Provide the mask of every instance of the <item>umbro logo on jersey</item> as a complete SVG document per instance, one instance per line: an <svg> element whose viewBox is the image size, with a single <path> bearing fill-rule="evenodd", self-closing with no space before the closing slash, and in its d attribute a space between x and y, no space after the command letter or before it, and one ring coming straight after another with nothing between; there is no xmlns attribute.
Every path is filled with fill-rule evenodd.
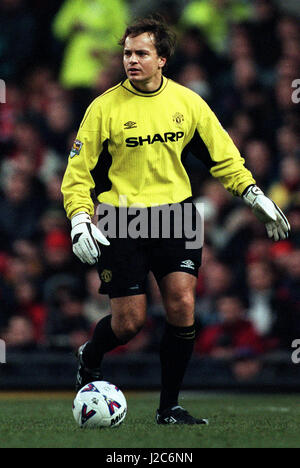
<svg viewBox="0 0 300 468"><path fill-rule="evenodd" d="M128 129L137 128L137 123L132 121L129 121L124 124L124 129Z"/></svg>
<svg viewBox="0 0 300 468"><path fill-rule="evenodd" d="M193 261L191 260L185 260L181 262L180 267L183 267L191 269L195 269L195 265Z"/></svg>

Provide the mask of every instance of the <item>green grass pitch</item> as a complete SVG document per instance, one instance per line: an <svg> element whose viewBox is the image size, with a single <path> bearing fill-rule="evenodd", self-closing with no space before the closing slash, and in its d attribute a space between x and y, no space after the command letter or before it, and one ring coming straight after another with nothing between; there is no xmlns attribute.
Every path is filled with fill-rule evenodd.
<svg viewBox="0 0 300 468"><path fill-rule="evenodd" d="M300 447L300 395L254 395L183 393L180 403L194 415L209 419L209 426L157 426L154 417L158 399L158 393L134 393L125 391L128 403L128 414L124 423L118 427L95 430L81 429L76 426L71 410L73 397L72 393L60 394L25 394L0 393L0 448L126 448L287 448Z"/></svg>

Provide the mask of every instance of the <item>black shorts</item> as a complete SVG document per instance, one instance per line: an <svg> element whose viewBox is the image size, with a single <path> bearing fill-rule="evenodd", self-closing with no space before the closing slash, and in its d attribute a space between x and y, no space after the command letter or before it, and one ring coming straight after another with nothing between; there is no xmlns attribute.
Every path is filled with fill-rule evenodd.
<svg viewBox="0 0 300 468"><path fill-rule="evenodd" d="M101 256L97 267L101 281L100 294L108 294L110 298L122 297L146 293L148 272L152 271L158 283L169 273L181 271L198 277L198 272L201 262L203 241L198 236L198 240L193 239L192 234L196 233L196 229L203 229L199 213L189 199L179 204L165 205L165 207L174 207L177 215L172 215L173 211L171 210L169 229L163 230L161 219L158 229L156 217L154 232L152 229L154 222L149 208L143 208L143 215L140 219L145 220L147 216L148 235L141 229L141 236L136 238L126 235L123 228L120 237L120 219L125 219L120 216L120 210L127 210L127 208L115 208L116 218L116 228L111 236L111 229L106 230L106 235L110 242L110 246L100 246ZM175 209L179 206L183 211L187 206L187 204L192 205L179 226L179 213ZM132 215L127 211L126 219L128 228L133 220L137 220L136 215ZM105 217L101 215L99 219L103 221ZM103 233L103 225L99 225ZM102 208L109 206L101 204ZM136 221L133 226L137 226Z"/></svg>

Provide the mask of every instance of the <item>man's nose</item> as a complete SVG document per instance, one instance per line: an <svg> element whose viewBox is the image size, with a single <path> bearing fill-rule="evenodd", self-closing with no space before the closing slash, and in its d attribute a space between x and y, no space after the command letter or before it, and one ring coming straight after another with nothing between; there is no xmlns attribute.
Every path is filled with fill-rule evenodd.
<svg viewBox="0 0 300 468"><path fill-rule="evenodd" d="M129 59L130 64L137 63L138 61L137 56L134 54L133 53L130 57L130 61Z"/></svg>

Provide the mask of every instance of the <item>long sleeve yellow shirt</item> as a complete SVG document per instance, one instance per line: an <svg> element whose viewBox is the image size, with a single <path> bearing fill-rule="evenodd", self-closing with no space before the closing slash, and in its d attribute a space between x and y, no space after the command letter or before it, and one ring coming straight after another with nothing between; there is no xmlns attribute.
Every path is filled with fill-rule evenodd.
<svg viewBox="0 0 300 468"><path fill-rule="evenodd" d="M126 197L127 206L142 205L147 207L180 202L192 196L190 180L183 164L184 156L190 151L205 163L213 177L217 178L233 195L241 195L248 186L255 183L251 173L244 166L245 161L211 109L199 95L163 76L161 86L157 91L148 93L139 91L126 79L94 100L88 108L79 129L78 134L70 154L62 185L66 213L69 218L81 210L94 215L94 204L90 193L95 190L97 199L101 202L116 206Z"/></svg>

